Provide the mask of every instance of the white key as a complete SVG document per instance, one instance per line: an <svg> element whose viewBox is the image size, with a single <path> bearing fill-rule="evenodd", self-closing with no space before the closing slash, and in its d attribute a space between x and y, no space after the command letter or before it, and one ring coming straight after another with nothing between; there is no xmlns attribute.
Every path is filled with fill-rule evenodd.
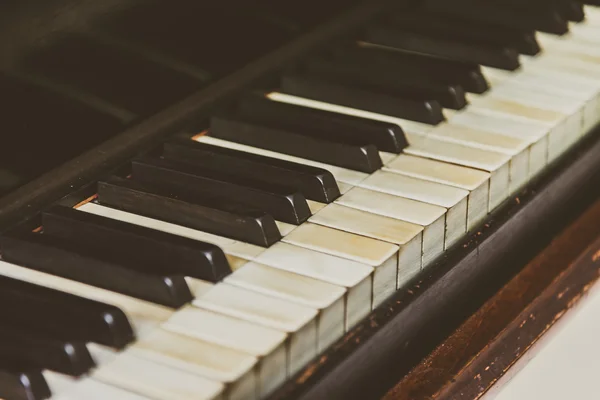
<svg viewBox="0 0 600 400"><path fill-rule="evenodd" d="M336 204L330 204L308 220L311 222L355 234L369 237L398 245L399 249L397 265L397 271L394 277L397 287L411 279L420 270L422 265L423 227L418 225L395 219Z"/></svg>
<svg viewBox="0 0 600 400"><path fill-rule="evenodd" d="M336 181L343 182L354 185L365 178L368 174L361 172L348 169L288 155L232 142L208 136L200 136L195 139L199 142L246 152L284 160L312 166L328 170L335 177Z"/></svg>
<svg viewBox="0 0 600 400"><path fill-rule="evenodd" d="M367 179L361 183L361 187L429 203L443 207L448 210L446 216L445 249L456 243L463 236L467 229L468 201L468 191L454 187L391 172L385 171L377 171Z"/></svg>
<svg viewBox="0 0 600 400"><path fill-rule="evenodd" d="M480 109L467 111L455 114L450 121L453 125L460 126L464 126L468 128L480 129L500 134L522 138L529 138L531 144L537 143L544 140L549 133L551 128L547 125L532 121L513 119L488 113ZM509 163L510 178L509 183L509 192L513 193L523 186L527 181L530 175L529 170L531 151L528 148L524 150L516 150L511 154L511 159ZM545 141L543 146L547 146L547 141Z"/></svg>
<svg viewBox="0 0 600 400"><path fill-rule="evenodd" d="M372 276L375 269L368 265L328 254L322 253L284 242L280 242L273 245L254 260L257 262L324 281L347 288L346 301L346 328L348 329L353 326L371 311L372 297Z"/></svg>
<svg viewBox="0 0 600 400"><path fill-rule="evenodd" d="M98 288L78 282L0 261L0 275L39 285L69 293L85 298L113 305L125 312L137 336L140 337L152 330L165 321L173 314L173 310L165 307L117 293L107 290Z"/></svg>
<svg viewBox="0 0 600 400"><path fill-rule="evenodd" d="M214 244L220 247L226 253L245 259L252 259L265 250L265 248L219 236L174 224L107 207L92 203L87 203L78 208L78 210L142 226L188 238Z"/></svg>
<svg viewBox="0 0 600 400"><path fill-rule="evenodd" d="M195 374L227 385L226 391L229 399L253 399L258 393L258 383L254 368L258 361L256 357L220 345L161 329L156 329L127 348L126 352L141 358L148 359L160 364L184 371L191 374Z"/></svg>
<svg viewBox="0 0 600 400"><path fill-rule="evenodd" d="M471 148L467 146L445 142L429 137L424 138L416 135L407 134L409 140L410 146L405 149L404 153L407 154L464 166L484 171L490 173L490 180L489 201L488 210L492 211L508 197L509 189L509 166L510 156L504 154Z"/></svg>
<svg viewBox="0 0 600 400"><path fill-rule="evenodd" d="M72 378L70 384L65 385L65 382L59 382L65 378L49 371L44 371L44 376L50 387L53 394L52 400L105 400L109 399L114 400L150 400L151 398L130 392L104 383L90 378L83 378L79 380Z"/></svg>
<svg viewBox="0 0 600 400"><path fill-rule="evenodd" d="M287 335L282 332L251 323L243 320L216 313L192 306L186 306L174 313L172 317L162 325L164 329L226 347L258 358L258 364L255 370L259 393L264 397L270 393L282 383L287 378L287 355L285 343Z"/></svg>
<svg viewBox="0 0 600 400"><path fill-rule="evenodd" d="M396 290L396 279L398 267L399 247L392 244L328 227L308 222L299 227L283 241L291 244L351 260L374 267L372 280L373 308L380 304Z"/></svg>
<svg viewBox="0 0 600 400"><path fill-rule="evenodd" d="M98 367L92 374L93 378L116 387L157 400L168 398L175 398L185 400L211 400L220 399L224 389L223 384L192 374L137 357L127 353L121 353L112 363Z"/></svg>
<svg viewBox="0 0 600 400"><path fill-rule="evenodd" d="M487 216L488 212L488 204L490 185L490 174L483 171L429 159L421 157L417 157L405 154L401 154L386 166L383 170L399 173L417 178L439 183L455 187L469 191L468 200L467 230L471 230Z"/></svg>
<svg viewBox="0 0 600 400"><path fill-rule="evenodd" d="M344 302L346 289L340 286L333 285L316 279L256 263L251 262L226 277L224 282L271 296L319 310L319 314L317 318L318 348L319 352L327 348L343 335L344 331L345 311L345 306Z"/></svg>
<svg viewBox="0 0 600 400"><path fill-rule="evenodd" d="M422 250L423 258L422 263L424 267L442 253L444 248L446 209L435 205L389 194L359 187L355 187L335 201L338 204L372 213L413 223L423 227L423 245Z"/></svg>
<svg viewBox="0 0 600 400"><path fill-rule="evenodd" d="M316 309L303 306L265 295L225 283L218 283L208 292L193 301L194 306L220 313L284 332L288 334L288 360L290 376L294 374L317 355L317 334L316 317L318 313Z"/></svg>

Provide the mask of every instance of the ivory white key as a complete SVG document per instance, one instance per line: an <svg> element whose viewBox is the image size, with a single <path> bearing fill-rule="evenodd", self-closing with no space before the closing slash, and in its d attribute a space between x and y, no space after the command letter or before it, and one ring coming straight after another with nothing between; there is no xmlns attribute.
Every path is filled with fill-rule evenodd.
<svg viewBox="0 0 600 400"><path fill-rule="evenodd" d="M233 255L243 259L252 259L265 250L265 248L219 236L193 229L155 219L142 216L108 207L93 203L87 203L77 208L78 210L138 225L181 236L217 245L227 254Z"/></svg>
<svg viewBox="0 0 600 400"><path fill-rule="evenodd" d="M288 362L290 376L295 373L317 355L317 328L316 317L318 313L316 309L299 305L226 283L218 283L208 292L193 301L193 305L205 309L224 314L284 332L288 334Z"/></svg>
<svg viewBox="0 0 600 400"><path fill-rule="evenodd" d="M422 250L423 258L422 263L424 267L443 252L445 239L446 208L398 196L359 187L355 187L335 201L335 203L380 215L405 221L419 225L423 227L423 243ZM484 202L487 210L487 195Z"/></svg>
<svg viewBox="0 0 600 400"><path fill-rule="evenodd" d="M285 238L284 242L331 255L341 257L374 267L372 279L372 294L373 308L380 304L396 290L396 282L398 271L399 256L403 258L408 255L399 255L399 247L393 244L320 225L306 222Z"/></svg>
<svg viewBox="0 0 600 400"><path fill-rule="evenodd" d="M136 336L141 337L165 321L173 314L173 310L165 307L117 293L107 290L91 286L78 282L12 264L6 262L0 261L0 275L24 281L73 294L85 298L113 305L124 311L128 318L135 332Z"/></svg>
<svg viewBox="0 0 600 400"><path fill-rule="evenodd" d="M380 240L398 245L399 249L396 275L394 277L398 287L410 279L420 270L422 265L423 227L418 225L395 219L336 204L330 204L308 220L311 222L344 231ZM374 302L374 306L379 305ZM374 299L376 294L374 291Z"/></svg>
<svg viewBox="0 0 600 400"><path fill-rule="evenodd" d="M417 157L405 154L401 154L386 166L385 165L384 170L393 172L455 187L469 191L468 200L468 208L470 212L467 215L467 231L473 228L485 218L488 212L488 203L490 187L490 174L483 171L429 159L421 157Z"/></svg>
<svg viewBox="0 0 600 400"><path fill-rule="evenodd" d="M142 359L127 353L122 353L110 363L99 367L91 374L94 378L107 384L157 400L168 398L173 398L185 400L211 400L220 399L224 389L223 384L208 379L147 360Z"/></svg>
<svg viewBox="0 0 600 400"><path fill-rule="evenodd" d="M44 376L53 394L52 400L108 400L153 400L148 397L141 395L109 385L92 378L83 378L78 380L73 378L60 376L60 374L53 373L49 371L44 371ZM220 400L218 397L213 400Z"/></svg>
<svg viewBox="0 0 600 400"><path fill-rule="evenodd" d="M361 172L335 166L284 154L236 143L212 137L208 135L195 136L195 140L199 142L246 152L284 160L325 169L332 173L332 174L338 182L343 182L354 185L365 178L368 174Z"/></svg>
<svg viewBox="0 0 600 400"><path fill-rule="evenodd" d="M477 108L460 113L456 113L450 120L450 124L458 126L464 126L468 128L481 129L492 132L522 138L529 138L531 144L540 142L544 144L542 146L547 152L547 136L551 129L548 125L525 120L511 119L504 116L495 115L483 112ZM527 149L521 151L515 150L511 156L509 164L509 192L513 193L524 185L530 175L529 170L531 152Z"/></svg>
<svg viewBox="0 0 600 400"><path fill-rule="evenodd" d="M311 212L311 214L314 214L324 207L326 204L310 200L307 200L307 203Z"/></svg>
<svg viewBox="0 0 600 400"><path fill-rule="evenodd" d="M319 310L317 320L318 348L319 352L327 348L344 334L345 308L344 302L346 289L342 287L331 284L312 278L257 263L252 262L247 264L242 268L235 271L224 279L224 282L271 296Z"/></svg>
<svg viewBox="0 0 600 400"><path fill-rule="evenodd" d="M257 257L254 261L264 264L328 282L335 285L347 288L346 299L346 329L350 328L367 315L371 310L373 291L373 278L374 268L365 264L283 242L278 242ZM293 235L295 231L289 237Z"/></svg>
<svg viewBox="0 0 600 400"><path fill-rule="evenodd" d="M468 201L469 192L465 190L450 186L387 171L378 171L362 182L360 186L369 189L418 200L443 207L447 209L446 221L445 248L447 248L454 244L467 231Z"/></svg>
<svg viewBox="0 0 600 400"><path fill-rule="evenodd" d="M157 363L177 369L191 374L195 374L226 385L226 397L231 400L253 399L258 395L258 383L254 368L259 360L254 356L199 339L161 329L156 329L127 348L126 352L140 358L151 360Z"/></svg>
<svg viewBox="0 0 600 400"><path fill-rule="evenodd" d="M174 313L172 317L161 326L170 331L220 345L233 350L256 357L258 361L255 371L259 394L263 397L269 394L287 378L287 353L285 342L287 336L285 333L236 318L191 306L187 306Z"/></svg>

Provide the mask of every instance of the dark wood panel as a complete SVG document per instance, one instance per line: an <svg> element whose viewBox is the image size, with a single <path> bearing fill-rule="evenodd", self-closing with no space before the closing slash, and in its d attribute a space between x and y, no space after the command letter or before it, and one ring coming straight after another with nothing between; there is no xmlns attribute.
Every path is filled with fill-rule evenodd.
<svg viewBox="0 0 600 400"><path fill-rule="evenodd" d="M511 198L478 229L449 251L419 276L407 289L401 290L372 313L326 352L294 377L274 394L270 399L379 399L508 281L561 231L600 195L600 130L596 130L527 187Z"/></svg>
<svg viewBox="0 0 600 400"><path fill-rule="evenodd" d="M429 399L450 400L478 398L492 387L507 371L526 352L572 308L582 299L599 278L600 258L600 201L598 201L556 238L518 274L408 374L385 396L383 400L406 400Z"/></svg>

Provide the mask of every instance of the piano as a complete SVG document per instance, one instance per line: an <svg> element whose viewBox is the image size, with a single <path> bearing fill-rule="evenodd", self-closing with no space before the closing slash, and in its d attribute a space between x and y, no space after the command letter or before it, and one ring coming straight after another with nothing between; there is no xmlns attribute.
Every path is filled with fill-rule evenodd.
<svg viewBox="0 0 600 400"><path fill-rule="evenodd" d="M379 399L404 377L600 197L600 3L596 0L474 0L370 1L312 0L285 4L276 0L230 1L55 0L43 2L7 2L0 6L0 128L4 137L0 152L0 398L7 400L98 400Z"/></svg>

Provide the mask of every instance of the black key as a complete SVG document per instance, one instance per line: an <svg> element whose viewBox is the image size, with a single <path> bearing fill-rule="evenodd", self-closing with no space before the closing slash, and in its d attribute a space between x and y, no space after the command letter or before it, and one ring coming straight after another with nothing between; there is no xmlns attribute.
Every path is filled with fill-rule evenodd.
<svg viewBox="0 0 600 400"><path fill-rule="evenodd" d="M192 140L183 140L178 142L171 142L164 145L163 156L167 159L196 164L209 168L221 169L224 173L237 175L246 179L254 179L281 185L289 185L302 193L308 199L325 203L330 203L341 195L334 177L329 171L323 169L292 162L225 148L197 142Z"/></svg>
<svg viewBox="0 0 600 400"><path fill-rule="evenodd" d="M320 60L309 62L307 67L311 74L329 82L333 82L347 86L377 92L421 102L437 101L444 107L457 110L464 108L467 104L464 89L457 85L442 84L416 74L401 74L388 66L376 65L359 65Z"/></svg>
<svg viewBox="0 0 600 400"><path fill-rule="evenodd" d="M135 338L132 328L125 314L117 307L37 285L5 277L0 277L0 303L6 305L0 309L0 319L3 325L26 327L33 332L70 341L92 342L120 349L132 342Z"/></svg>
<svg viewBox="0 0 600 400"><path fill-rule="evenodd" d="M583 22L585 19L585 13L583 3L579 1L564 1L560 6L564 16L571 21L578 22Z"/></svg>
<svg viewBox="0 0 600 400"><path fill-rule="evenodd" d="M508 47L474 44L465 43L457 40L432 37L428 35L406 31L396 27L380 25L367 29L366 40L371 43L390 47L402 50L420 53L433 56L460 60L512 71L518 69L520 65L518 52L513 47Z"/></svg>
<svg viewBox="0 0 600 400"><path fill-rule="evenodd" d="M376 146L379 151L394 153L400 153L409 144L401 127L396 124L357 117L274 101L269 100L262 96L249 96L241 100L239 107L241 115L272 121L295 130L305 130L307 135L345 142L351 144L367 142Z"/></svg>
<svg viewBox="0 0 600 400"><path fill-rule="evenodd" d="M393 26L396 26L403 30L443 39L454 40L466 43L507 47L513 47L523 54L530 55L537 55L541 49L536 39L534 29L526 30L501 26L496 24L474 21L467 18L456 17L430 12L415 11L397 13L389 18Z"/></svg>
<svg viewBox="0 0 600 400"><path fill-rule="evenodd" d="M501 1L496 2L476 0L456 0L452 1L442 0L429 1L427 7L430 9L452 15L465 17L483 23L492 23L504 26L528 30L534 29L539 31L561 35L565 34L569 31L568 26L568 22L554 4L548 2L545 7L538 7L531 5L529 1L517 1L511 5Z"/></svg>
<svg viewBox="0 0 600 400"><path fill-rule="evenodd" d="M152 188L131 180L114 177L98 183L98 199L99 203L137 214L161 220L199 230L266 247L270 246L281 239L281 235L272 216L236 203L222 197L210 198L206 196L199 196L188 191L181 193L158 188Z"/></svg>
<svg viewBox="0 0 600 400"><path fill-rule="evenodd" d="M519 7L526 5L534 9L539 13L543 10L547 11L549 10L553 10L561 15L566 20L581 22L584 18L583 4L579 1L569 0L530 0L525 3L520 0L507 0L509 1L502 0L498 1L494 1L497 3Z"/></svg>
<svg viewBox="0 0 600 400"><path fill-rule="evenodd" d="M11 365L11 361L18 362L15 360L9 360L5 359L0 361L0 398L7 400L42 400L50 398L51 394L49 387L40 369L25 366Z"/></svg>
<svg viewBox="0 0 600 400"><path fill-rule="evenodd" d="M149 270L146 265L125 266L103 260L78 248L78 246L69 244L47 235L28 232L20 233L5 233L0 239L4 260L32 269L113 291L173 308L179 308L193 299L185 280L184 276L165 276Z"/></svg>
<svg viewBox="0 0 600 400"><path fill-rule="evenodd" d="M272 184L266 182L225 173L221 170L208 168L198 165L192 165L159 158L146 157L132 161L132 175L133 179L151 187L163 188L180 192L186 191L210 197L225 197L252 208L266 212L281 221L293 224L299 224L306 221L311 216L309 207L303 195L291 187Z"/></svg>
<svg viewBox="0 0 600 400"><path fill-rule="evenodd" d="M428 56L420 54L397 51L393 51L365 45L363 46L347 46L337 49L332 55L337 61L359 65L376 65L395 70L399 74L407 74L425 77L433 81L447 84L460 85L468 92L480 94L485 93L489 88L488 83L478 64L456 60Z"/></svg>
<svg viewBox="0 0 600 400"><path fill-rule="evenodd" d="M183 275L213 282L217 282L230 273L231 269L223 251L215 245L120 221L80 211L67 207L56 206L43 213L43 224L44 234L63 239L81 248L105 253L104 258L112 262L142 265L165 274Z"/></svg>
<svg viewBox="0 0 600 400"><path fill-rule="evenodd" d="M360 171L371 173L382 167L382 163L377 148L366 141L352 145L308 136L302 133L298 133L274 123L268 124L264 122L238 116L215 116L211 118L210 129L210 135L218 138L264 149Z"/></svg>
<svg viewBox="0 0 600 400"><path fill-rule="evenodd" d="M323 79L297 75L288 75L283 77L281 84L281 91L289 94L367 111L417 121L434 125L441 123L445 120L441 105L436 101L413 101L390 95L329 82Z"/></svg>
<svg viewBox="0 0 600 400"><path fill-rule="evenodd" d="M84 342L75 342L43 336L24 328L14 327L3 324L0 328L0 359L7 363L25 364L37 369L46 369L72 376L80 376L88 372L95 364Z"/></svg>

